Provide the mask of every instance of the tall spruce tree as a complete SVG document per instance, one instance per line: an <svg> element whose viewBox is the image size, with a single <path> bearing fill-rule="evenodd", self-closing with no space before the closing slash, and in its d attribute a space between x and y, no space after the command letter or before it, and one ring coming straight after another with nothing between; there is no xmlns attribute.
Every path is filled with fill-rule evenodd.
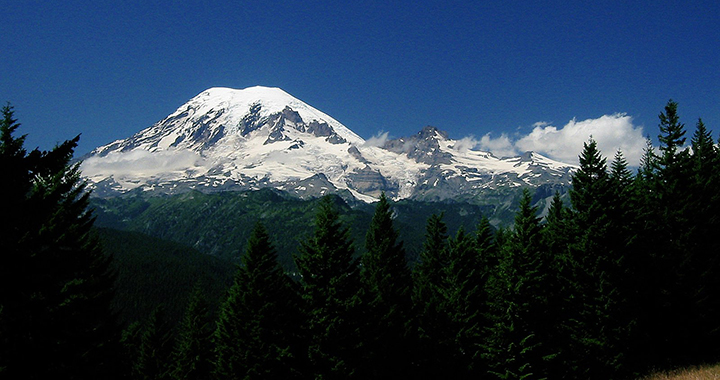
<svg viewBox="0 0 720 380"><path fill-rule="evenodd" d="M298 326L303 325L299 309L299 300L293 284L277 262L277 254L263 225L257 222L251 233L242 263L238 268L234 282L220 311L214 338L216 357L215 375L223 379L237 379L296 378L302 375L302 364L305 355L300 343Z"/></svg>
<svg viewBox="0 0 720 380"><path fill-rule="evenodd" d="M362 277L367 293L369 313L367 321L365 351L370 353L372 377L379 378L394 378L406 376L410 371L412 359L412 336L409 330L412 304L411 300L412 284L411 272L408 268L402 243L397 241L398 233L393 225L391 208L386 196L382 193L366 236L366 252L362 259Z"/></svg>
<svg viewBox="0 0 720 380"><path fill-rule="evenodd" d="M307 319L307 341L309 345L308 352L312 376L319 379L336 379L361 378L367 376L362 372L369 369L363 364L361 327L363 317L361 283L359 263L354 257L354 249L349 236L349 230L342 224L335 202L343 202L338 197L325 195L320 201L315 221L315 227L313 235L301 243L300 254L295 260L301 277L301 292Z"/></svg>
<svg viewBox="0 0 720 380"><path fill-rule="evenodd" d="M209 307L206 297L203 291L203 284L199 281L194 287L190 297L181 323L173 356L173 367L170 374L173 379L180 380L195 380L208 379L212 373L212 355L211 344L212 332Z"/></svg>
<svg viewBox="0 0 720 380"><path fill-rule="evenodd" d="M623 220L613 220L613 210L620 209L622 201L614 191L605 160L597 148L596 142L591 139L585 146L579 158L580 167L572 176L571 202L574 210L572 217L575 240L572 246L573 281L576 285L573 334L574 342L570 351L574 356L573 363L580 376L591 378L612 378L619 375L623 356L627 354L627 344L622 339L627 336L628 322L622 317L627 315L620 282L623 278L624 240L623 235L613 230L613 226L621 225ZM616 164L619 173L623 172L621 161Z"/></svg>
<svg viewBox="0 0 720 380"><path fill-rule="evenodd" d="M577 287L573 279L573 272L574 268L571 251L571 245L574 233L571 226L571 212L564 204L560 194L556 192L552 200L545 219L545 224L542 232L543 246L551 263L551 277L548 282L548 319L553 327L549 329L545 343L552 347L558 348L557 357L548 365L548 378L565 378L573 376L573 359L569 350L572 331L572 319L570 315L574 308L573 302L577 291Z"/></svg>
<svg viewBox="0 0 720 380"><path fill-rule="evenodd" d="M0 307L2 314L0 321L0 363L6 377L31 379L52 377L75 379L116 377L121 374L119 334L115 316L111 309L113 277L109 268L112 259L103 254L97 240L91 232L94 219L88 209L88 191L80 177L79 164L71 164L72 155L80 136L64 142L47 152L35 149L28 153L24 148L25 136L15 137L19 125L14 117L12 106L3 106L0 124L0 166L3 170L3 181L0 192L5 203L0 231Z"/></svg>
<svg viewBox="0 0 720 380"><path fill-rule="evenodd" d="M694 309L691 325L695 328L691 335L697 338L695 348L697 357L710 361L720 356L720 351L715 343L720 335L720 267L720 243L713 234L720 228L720 194L716 191L720 186L720 154L712 139L711 133L699 118L691 141L692 151L692 180L690 180L690 191L688 211L694 222L688 239L689 249L692 253L692 263L689 269L694 298L693 303Z"/></svg>
<svg viewBox="0 0 720 380"><path fill-rule="evenodd" d="M690 235L693 221L689 213L689 204L691 163L689 153L685 146L685 129L678 116L677 103L669 100L660 116L659 155L647 153L638 175L638 208L642 229L638 235L637 254L641 257L645 271L641 273L646 289L641 301L643 305L640 317L645 356L641 361L653 366L680 365L692 360L696 354L687 348L687 342L692 342L691 319L693 307L693 294L691 274L692 257Z"/></svg>
<svg viewBox="0 0 720 380"><path fill-rule="evenodd" d="M443 220L443 215L432 214L427 220L425 239L418 264L414 267L413 276L414 282L413 303L418 340L417 351L417 369L418 377L430 379L442 377L448 375L448 370L452 371L458 368L452 361L452 327L445 308L447 303L446 298L447 281L444 268L449 265L448 248L448 236L447 227Z"/></svg>
<svg viewBox="0 0 720 380"><path fill-rule="evenodd" d="M475 378L485 373L487 369L481 359L483 348L483 334L486 327L485 316L485 306L487 302L485 285L487 280L486 268L481 261L477 246L476 237L466 233L462 226L449 242L448 249L449 264L445 269L446 282L444 291L446 300L445 311L448 316L452 345L453 362L457 372L453 374L453 378Z"/></svg>
<svg viewBox="0 0 720 380"><path fill-rule="evenodd" d="M553 327L548 317L548 287L550 264L542 244L542 229L537 216L537 208L531 205L532 198L528 190L524 189L515 221L514 230L501 248L500 261L489 282L490 314L491 323L488 328L485 358L489 364L491 374L500 379L546 379L550 361L556 356L555 348L546 345L546 333Z"/></svg>
<svg viewBox="0 0 720 380"><path fill-rule="evenodd" d="M145 323L141 333L139 350L133 366L133 378L139 380L163 380L170 379L170 375L172 359L172 354L174 339L169 321L167 319L164 305L160 304L154 309Z"/></svg>

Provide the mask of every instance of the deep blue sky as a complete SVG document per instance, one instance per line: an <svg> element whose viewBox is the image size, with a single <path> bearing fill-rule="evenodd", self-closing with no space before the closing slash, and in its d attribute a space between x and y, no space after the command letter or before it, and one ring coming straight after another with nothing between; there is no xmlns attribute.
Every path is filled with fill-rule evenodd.
<svg viewBox="0 0 720 380"><path fill-rule="evenodd" d="M383 130L396 137L412 134L427 124L447 130L452 138L508 135L511 141L529 133L537 121L561 128L574 118L580 121L625 112L643 133L657 136L657 117L670 97L678 102L680 115L691 133L699 116L710 129L720 130L720 5L715 1L574 1L485 1L467 2L435 1L400 2L388 1L222 2L188 1L4 1L1 38L0 101L11 101L31 147L51 148L53 144L82 132L79 154L116 139L126 137L158 121L204 89L216 86L239 88L261 85L278 87L330 115L367 139Z"/></svg>

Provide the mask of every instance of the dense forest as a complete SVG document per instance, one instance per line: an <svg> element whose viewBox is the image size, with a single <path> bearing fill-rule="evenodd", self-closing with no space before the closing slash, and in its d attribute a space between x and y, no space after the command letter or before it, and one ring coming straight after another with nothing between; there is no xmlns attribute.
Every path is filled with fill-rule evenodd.
<svg viewBox="0 0 720 380"><path fill-rule="evenodd" d="M46 151L25 151L24 136L14 137L18 124L9 105L4 108L0 128L0 164L4 171L0 272L0 378L243 379L291 378L338 379L402 378L575 379L632 379L651 370L720 362L720 240L711 234L719 230L720 151L700 119L689 141L674 102L669 101L660 115L658 150L648 141L640 167L633 172L619 151L609 164L592 139L584 144L567 205L558 194L542 220L528 190L524 191L513 225L495 230L484 217L473 230L461 226L451 233L441 213L429 217L416 264L411 266L393 214L393 204L382 195L364 229L364 244L356 245L338 210L343 200L329 195L317 204L313 233L303 238L291 257L297 273L288 273L280 262L272 230L257 222L232 277L215 261L202 261L202 276L194 272L166 280L186 289L187 299L158 299L155 307L121 321L119 308L132 302L126 282L135 280L119 276L110 254L99 243L114 241L102 230L94 229L88 195L77 164L70 163L77 137ZM185 252L170 243L161 243L155 249L172 251L178 267ZM184 306L178 323L170 323L168 307ZM139 234L126 233L124 240L141 239ZM147 261L137 271L159 264Z"/></svg>

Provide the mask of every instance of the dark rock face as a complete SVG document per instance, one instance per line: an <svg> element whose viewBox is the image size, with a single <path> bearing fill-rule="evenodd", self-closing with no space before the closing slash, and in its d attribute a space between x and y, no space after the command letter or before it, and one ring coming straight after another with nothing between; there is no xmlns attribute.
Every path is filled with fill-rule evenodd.
<svg viewBox="0 0 720 380"><path fill-rule="evenodd" d="M240 123L239 127L239 131L242 136L247 136L251 132L261 127L263 123L260 123L260 115L261 105L258 103L254 103L256 104L251 105L249 113L244 116Z"/></svg>
<svg viewBox="0 0 720 380"><path fill-rule="evenodd" d="M350 146L352 147L348 148L348 153L353 157L362 163L366 164L366 166L370 162L362 156L362 155L356 146Z"/></svg>
<svg viewBox="0 0 720 380"><path fill-rule="evenodd" d="M415 135L387 141L383 147L392 152L402 154L406 154L408 158L414 159L417 162L423 163L431 165L448 164L452 163L452 154L444 152L440 148L439 139L443 140L447 139L447 133L431 126L427 126Z"/></svg>
<svg viewBox="0 0 720 380"><path fill-rule="evenodd" d="M348 175L348 186L361 193L377 197L384 191L391 196L395 194L398 190L397 185L391 183L377 170L375 170L366 165L363 169L356 170Z"/></svg>

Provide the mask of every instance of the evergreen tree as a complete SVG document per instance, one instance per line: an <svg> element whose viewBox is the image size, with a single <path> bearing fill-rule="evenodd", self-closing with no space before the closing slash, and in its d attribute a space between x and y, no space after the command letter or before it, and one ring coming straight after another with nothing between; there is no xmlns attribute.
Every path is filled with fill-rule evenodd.
<svg viewBox="0 0 720 380"><path fill-rule="evenodd" d="M450 239L448 247L448 254L449 264L445 269L446 282L444 291L446 300L446 305L444 309L447 314L451 329L449 338L452 342L453 362L457 371L453 378L470 377L474 378L484 373L486 369L481 360L483 337L483 330L486 326L485 319L485 307L487 300L485 289L488 274L486 266L481 261L477 246L476 238L467 234L461 226L454 238Z"/></svg>
<svg viewBox="0 0 720 380"><path fill-rule="evenodd" d="M443 220L443 215L434 214L427 219L425 239L418 263L415 267L413 272L414 284L413 301L418 340L417 355L417 369L418 377L430 379L442 377L448 375L448 371L457 370L457 366L452 361L452 327L446 311L446 291L447 283L445 269L449 264L447 227Z"/></svg>
<svg viewBox="0 0 720 380"><path fill-rule="evenodd" d="M720 196L717 191L720 186L720 156L710 133L700 118L697 123L691 142L692 149L691 168L692 177L689 181L690 194L688 198L688 214L692 216L692 223L688 235L686 248L692 261L688 266L690 285L694 309L689 323L692 329L688 334L696 339L694 357L710 361L715 360L720 354L716 344L720 330L720 278L720 244L713 234L720 226Z"/></svg>
<svg viewBox="0 0 720 380"><path fill-rule="evenodd" d="M87 208L89 195L80 177L79 164L69 163L80 136L64 142L47 152L35 149L28 153L24 148L25 136L14 137L19 125L14 117L10 105L3 107L0 123L0 166L4 172L0 193L5 201L0 236L2 251L0 255L0 307L2 311L0 322L0 366L5 368L3 376L29 379L55 377L70 379L100 378L119 375L120 337L115 315L111 309L113 277L109 269L111 258L105 256L91 230L94 219Z"/></svg>
<svg viewBox="0 0 720 380"><path fill-rule="evenodd" d="M144 325L140 341L139 351L133 369L133 378L140 380L162 380L170 378L170 374L172 358L173 338L171 327L166 318L164 305L159 305L153 311Z"/></svg>
<svg viewBox="0 0 720 380"><path fill-rule="evenodd" d="M644 344L642 351L647 353L642 361L651 366L679 365L692 360L696 354L687 349L687 343L694 341L690 329L694 298L691 274L692 257L690 233L693 229L689 205L691 163L689 153L685 146L685 130L677 115L677 104L670 99L660 116L659 155L650 155L648 151L638 174L637 197L640 226L636 243L638 260L643 267L642 278L644 287L641 302L640 326Z"/></svg>
<svg viewBox="0 0 720 380"><path fill-rule="evenodd" d="M622 284L624 277L623 263L626 243L624 235L612 227L622 225L625 220L613 220L614 210L622 210L622 197L613 191L613 184L607 170L606 159L600 154L595 141L591 139L585 146L580 156L580 168L573 174L572 181L573 188L570 193L573 209L572 220L576 238L572 245L573 282L576 288L573 315L574 326L571 326L574 341L570 351L574 356L572 361L580 376L590 378L612 378L618 376L622 362L622 357L627 354L627 343L622 339L628 335L628 326L625 297ZM621 155L615 164L615 175L618 182L626 180Z"/></svg>
<svg viewBox="0 0 720 380"><path fill-rule="evenodd" d="M543 246L551 263L551 279L548 283L548 319L554 327L549 329L546 344L558 349L557 357L548 365L548 378L565 378L573 375L573 355L569 352L573 321L570 317L575 307L574 303L575 295L578 290L573 278L574 264L571 249L574 233L571 223L571 213L564 205L560 195L556 192L552 200L545 219L545 224L542 232Z"/></svg>
<svg viewBox="0 0 720 380"><path fill-rule="evenodd" d="M315 229L313 234L308 240L301 242L301 255L296 258L296 263L301 276L302 294L306 314L308 319L307 326L309 358L314 377L320 379L359 378L364 376L363 371L368 369L362 362L362 337L360 329L363 316L361 305L361 283L359 263L354 257L354 249L349 236L349 230L339 221L339 214L334 203L337 198L326 196L321 200L315 222Z"/></svg>
<svg viewBox="0 0 720 380"><path fill-rule="evenodd" d="M411 300L412 282L411 274L406 262L405 253L401 242L397 242L398 234L393 225L390 205L384 193L382 193L366 236L366 253L362 259L362 278L368 293L369 318L366 333L368 341L365 350L371 353L372 377L385 378L395 378L407 375L412 361L411 337L408 330L412 304Z"/></svg>
<svg viewBox="0 0 720 380"><path fill-rule="evenodd" d="M514 230L501 249L500 261L488 285L490 301L490 316L492 324L488 328L488 337L485 356L490 368L490 373L501 379L546 378L550 361L557 355L553 348L545 345L547 331L553 327L548 317L548 287L550 264L542 246L542 229L537 216L537 208L531 206L531 196L528 190L524 188L519 210L516 215Z"/></svg>
<svg viewBox="0 0 720 380"><path fill-rule="evenodd" d="M302 373L300 365L304 355L300 347L298 339L299 331L297 326L303 324L298 311L299 302L291 281L285 274L277 262L277 254L264 227L257 222L248 241L247 249L226 300L221 308L214 338L216 353L216 376L223 379L296 378Z"/></svg>
<svg viewBox="0 0 720 380"><path fill-rule="evenodd" d="M212 363L210 342L212 334L208 305L201 283L197 283L194 288L189 300L188 305L179 330L178 339L174 353L174 368L172 368L171 377L178 380L199 380L209 378L212 372Z"/></svg>

